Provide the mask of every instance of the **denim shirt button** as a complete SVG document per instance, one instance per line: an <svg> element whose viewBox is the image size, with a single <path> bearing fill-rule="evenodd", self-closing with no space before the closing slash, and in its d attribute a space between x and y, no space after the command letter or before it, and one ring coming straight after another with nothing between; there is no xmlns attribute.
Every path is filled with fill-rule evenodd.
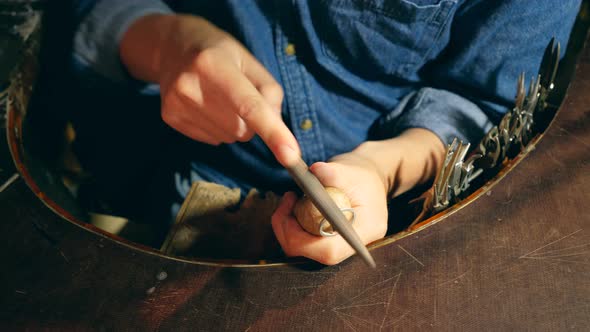
<svg viewBox="0 0 590 332"><path fill-rule="evenodd" d="M295 45L291 43L287 44L284 50L286 54L286 55L291 56L295 55L296 52Z"/></svg>
<svg viewBox="0 0 590 332"><path fill-rule="evenodd" d="M313 126L313 122L309 119L304 119L300 124L300 128L305 131L310 130Z"/></svg>

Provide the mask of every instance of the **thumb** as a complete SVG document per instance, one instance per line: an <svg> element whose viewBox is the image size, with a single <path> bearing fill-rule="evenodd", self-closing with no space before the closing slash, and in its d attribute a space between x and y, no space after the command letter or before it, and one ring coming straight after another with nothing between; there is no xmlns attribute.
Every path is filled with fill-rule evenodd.
<svg viewBox="0 0 590 332"><path fill-rule="evenodd" d="M320 162L316 162L310 166L310 170L318 179L324 187L339 187L339 182L337 174L337 165L333 163Z"/></svg>

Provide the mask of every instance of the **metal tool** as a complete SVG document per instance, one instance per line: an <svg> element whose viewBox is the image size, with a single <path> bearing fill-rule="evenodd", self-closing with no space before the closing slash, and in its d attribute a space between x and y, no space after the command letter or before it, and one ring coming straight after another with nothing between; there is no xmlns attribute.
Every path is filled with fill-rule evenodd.
<svg viewBox="0 0 590 332"><path fill-rule="evenodd" d="M538 74L541 76L541 86L548 91L553 90L554 86L554 80L555 80L559 63L561 50L560 43L553 37L551 41L547 46L544 53Z"/></svg>
<svg viewBox="0 0 590 332"><path fill-rule="evenodd" d="M297 184L302 190L311 200L324 217L332 226L336 230L370 267L376 268L376 263L358 235L352 227L350 223L340 209L328 194L324 187L310 170L304 161L300 159L293 165L287 167L288 172Z"/></svg>

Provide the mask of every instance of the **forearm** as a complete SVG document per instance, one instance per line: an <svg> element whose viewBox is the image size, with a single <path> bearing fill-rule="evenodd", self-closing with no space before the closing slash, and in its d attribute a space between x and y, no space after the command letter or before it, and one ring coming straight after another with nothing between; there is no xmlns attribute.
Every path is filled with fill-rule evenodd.
<svg viewBox="0 0 590 332"><path fill-rule="evenodd" d="M153 82L158 82L161 64L162 51L162 47L167 36L169 36L172 29L173 15L157 14L145 16L134 22L124 34L119 46L119 51L121 60L131 75L136 78L144 81Z"/></svg>
<svg viewBox="0 0 590 332"><path fill-rule="evenodd" d="M396 196L418 185L425 183L434 178L443 160L445 148L439 137L429 130L420 128L411 128L394 138L378 141L371 141L364 143L357 148L357 152L361 153L371 160L381 177L390 196Z"/></svg>
<svg viewBox="0 0 590 332"><path fill-rule="evenodd" d="M186 52L197 52L207 46L209 36L219 33L221 31L205 20L197 16L172 14L154 14L142 17L133 23L123 36L119 48L121 60L131 75L138 79L150 82L158 83L162 75L162 68L170 68L171 62L179 61Z"/></svg>
<svg viewBox="0 0 590 332"><path fill-rule="evenodd" d="M123 83L133 83L133 80L129 80L129 74L121 61L119 47L122 37L132 24L143 17L155 14L168 14L173 12L164 2L158 0L128 0L124 1L114 0L85 0L83 1L74 1L76 26L74 33L72 55L76 70L80 72L92 72L112 82Z"/></svg>

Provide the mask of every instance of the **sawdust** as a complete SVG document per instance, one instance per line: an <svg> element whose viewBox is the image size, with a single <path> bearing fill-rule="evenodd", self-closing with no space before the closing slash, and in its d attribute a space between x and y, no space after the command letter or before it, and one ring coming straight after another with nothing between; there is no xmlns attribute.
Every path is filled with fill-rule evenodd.
<svg viewBox="0 0 590 332"><path fill-rule="evenodd" d="M271 217L279 202L279 197L270 191L262 195L254 189L249 192L244 201L240 205L240 189L232 189L213 183L199 181L194 183L182 206L175 223L161 249L164 253L178 256L225 259L265 259L281 257L282 253L272 231L271 222Z"/></svg>

